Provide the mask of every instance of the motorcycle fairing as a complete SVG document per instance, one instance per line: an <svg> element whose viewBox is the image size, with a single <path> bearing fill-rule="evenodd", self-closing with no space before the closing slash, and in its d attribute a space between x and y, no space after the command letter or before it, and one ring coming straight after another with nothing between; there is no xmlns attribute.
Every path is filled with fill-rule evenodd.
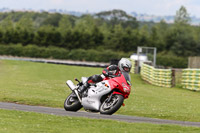
<svg viewBox="0 0 200 133"><path fill-rule="evenodd" d="M96 88L95 86L91 86L88 90L88 95L87 97L83 97L82 100L82 104L84 108L90 110L94 110L99 111L100 106L101 104L100 100L103 95L108 94L111 90L111 88L109 83L106 79L105 81L100 82L96 84Z"/></svg>
<svg viewBox="0 0 200 133"><path fill-rule="evenodd" d="M128 98L128 97L130 93L131 87L127 82L126 77L125 78L124 74L121 74L120 76L113 78L109 80L108 79L111 88L114 89L116 88L120 90L120 91L124 97L124 98Z"/></svg>

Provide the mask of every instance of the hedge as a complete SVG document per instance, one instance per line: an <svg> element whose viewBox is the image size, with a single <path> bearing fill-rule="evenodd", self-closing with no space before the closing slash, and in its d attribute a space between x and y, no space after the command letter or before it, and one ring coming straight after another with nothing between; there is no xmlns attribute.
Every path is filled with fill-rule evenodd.
<svg viewBox="0 0 200 133"><path fill-rule="evenodd" d="M68 50L66 49L53 46L45 47L38 47L40 46L30 44L26 46L24 46L21 44L0 44L0 55L8 55L17 56L28 57L45 58L64 59L76 60L83 61L87 61L106 62L110 62L112 58L113 59L119 59L123 57L125 57L129 58L129 56L133 53L116 52L109 50L101 50L91 49L87 50L83 49L76 49ZM157 57L157 65L165 66L169 67L178 68L186 68L187 66L187 58L179 57L177 57L173 55L164 55L158 54Z"/></svg>
<svg viewBox="0 0 200 133"><path fill-rule="evenodd" d="M26 46L22 46L21 44L14 44L4 45L0 44L0 55L6 55L28 57L45 58L64 59L76 60L83 61L89 61L106 62L110 62L111 59L119 59L123 57L127 57L130 55L122 52L114 52L110 50L98 51L99 50L89 49L91 50L78 49L68 50L63 48L53 47L52 46L48 47L39 47L35 45L32 45L30 44Z"/></svg>
<svg viewBox="0 0 200 133"><path fill-rule="evenodd" d="M178 68L187 68L188 60L188 58L182 57L178 57L174 55L167 55L169 54L164 55L160 55L158 54L156 58L157 58L156 63L158 65L167 67Z"/></svg>

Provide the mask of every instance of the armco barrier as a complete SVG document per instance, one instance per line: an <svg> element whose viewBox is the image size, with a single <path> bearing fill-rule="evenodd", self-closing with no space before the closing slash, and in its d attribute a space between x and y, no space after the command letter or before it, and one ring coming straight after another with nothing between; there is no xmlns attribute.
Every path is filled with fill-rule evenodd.
<svg viewBox="0 0 200 133"><path fill-rule="evenodd" d="M5 56L0 56L0 61L1 59L4 60L16 60L29 61L33 62L48 63L55 64L70 65L82 66L95 67L100 67L105 68L110 65L109 63L105 63L91 62L76 61L68 60L51 59L35 58L25 57L21 57Z"/></svg>
<svg viewBox="0 0 200 133"><path fill-rule="evenodd" d="M183 69L182 74L182 84L183 88L191 90L200 91L200 69Z"/></svg>
<svg viewBox="0 0 200 133"><path fill-rule="evenodd" d="M151 84L164 87L172 87L172 73L171 69L157 69L151 66L146 64L142 64L141 71L141 75L142 79L150 83Z"/></svg>

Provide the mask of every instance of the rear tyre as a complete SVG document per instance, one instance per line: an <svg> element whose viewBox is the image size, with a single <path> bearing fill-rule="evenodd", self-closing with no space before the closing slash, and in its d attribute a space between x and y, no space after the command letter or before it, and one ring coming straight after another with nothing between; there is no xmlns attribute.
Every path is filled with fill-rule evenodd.
<svg viewBox="0 0 200 133"><path fill-rule="evenodd" d="M64 103L64 107L66 111L74 111L75 112L81 109L82 107L82 106L78 99L76 95L72 92L66 99Z"/></svg>
<svg viewBox="0 0 200 133"><path fill-rule="evenodd" d="M107 102L107 99L104 101L100 107L100 114L112 115L114 113L120 108L123 103L124 99L124 97L122 95L116 94L114 95L113 95L110 101L111 102Z"/></svg>

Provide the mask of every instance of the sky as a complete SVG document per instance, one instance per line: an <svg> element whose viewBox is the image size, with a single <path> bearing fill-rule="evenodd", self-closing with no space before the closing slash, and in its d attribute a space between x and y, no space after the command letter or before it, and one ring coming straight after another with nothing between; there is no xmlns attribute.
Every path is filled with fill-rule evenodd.
<svg viewBox="0 0 200 133"><path fill-rule="evenodd" d="M125 11L128 13L134 12L141 13L145 13L151 15L157 15L161 16L168 15L175 15L177 10L183 5L187 10L191 17L192 16L200 17L200 0L0 0L0 8L7 7L5 8L21 10L22 9L29 9L38 10L42 9L46 10L51 9L61 9L69 11L87 12L94 13L102 11L106 11L114 9L120 9Z"/></svg>

